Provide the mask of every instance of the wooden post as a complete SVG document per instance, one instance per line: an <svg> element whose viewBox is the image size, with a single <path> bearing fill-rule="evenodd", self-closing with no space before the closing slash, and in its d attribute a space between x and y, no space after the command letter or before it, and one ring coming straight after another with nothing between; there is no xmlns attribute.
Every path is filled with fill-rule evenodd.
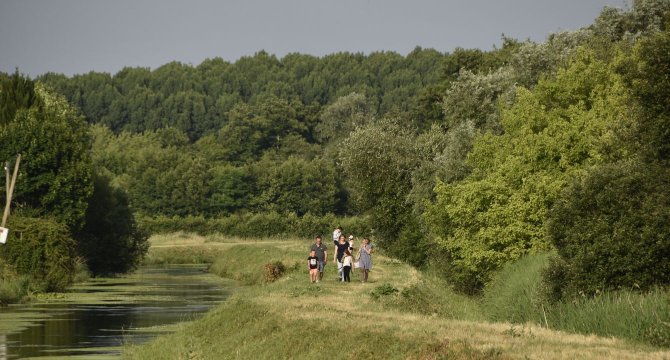
<svg viewBox="0 0 670 360"><path fill-rule="evenodd" d="M21 158L21 154L18 154L14 168L13 174L10 182L8 178L8 183L12 182L11 183L8 188L6 199L6 203L5 208L3 214L2 222L0 226L4 228L6 224L7 219L9 215L12 197L15 184L18 173L19 166ZM9 175L9 170L7 165L7 178Z"/></svg>
<svg viewBox="0 0 670 360"><path fill-rule="evenodd" d="M4 167L6 174L6 192L7 196L9 194L10 184L10 177L9 168L10 164L9 161L6 161L5 163L5 167Z"/></svg>

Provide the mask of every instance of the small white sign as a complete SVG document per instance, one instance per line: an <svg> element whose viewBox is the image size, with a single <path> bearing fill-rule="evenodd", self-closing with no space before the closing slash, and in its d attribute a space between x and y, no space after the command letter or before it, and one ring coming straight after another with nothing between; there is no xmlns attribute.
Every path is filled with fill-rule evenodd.
<svg viewBox="0 0 670 360"><path fill-rule="evenodd" d="M0 244L5 244L6 242L9 231L9 229L1 227L0 228Z"/></svg>

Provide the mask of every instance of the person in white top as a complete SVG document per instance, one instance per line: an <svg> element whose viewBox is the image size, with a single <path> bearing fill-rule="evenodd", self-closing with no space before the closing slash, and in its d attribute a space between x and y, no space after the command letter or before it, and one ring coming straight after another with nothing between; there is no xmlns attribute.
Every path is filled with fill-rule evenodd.
<svg viewBox="0 0 670 360"><path fill-rule="evenodd" d="M339 240L339 238L342 234L342 229L339 225L333 232L332 237L333 242L335 246L336 246Z"/></svg>

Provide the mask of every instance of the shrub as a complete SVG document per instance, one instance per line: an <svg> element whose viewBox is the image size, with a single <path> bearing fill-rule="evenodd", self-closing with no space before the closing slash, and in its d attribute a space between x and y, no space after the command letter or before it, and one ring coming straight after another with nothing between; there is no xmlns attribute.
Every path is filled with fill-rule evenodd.
<svg viewBox="0 0 670 360"><path fill-rule="evenodd" d="M374 299L379 299L380 297L392 295L399 293L399 290L391 285L390 283L383 283L371 291L370 294Z"/></svg>
<svg viewBox="0 0 670 360"><path fill-rule="evenodd" d="M42 290L49 291L57 291L62 290L71 283L75 268L75 242L70 236L67 226L51 220L32 218L26 218L15 216L10 219L9 225L10 231L6 246L2 248L5 258L21 274L30 275Z"/></svg>
<svg viewBox="0 0 670 360"><path fill-rule="evenodd" d="M550 236L560 256L565 261L555 263L547 279L553 286L556 297L570 297L581 294L592 295L607 289L617 289L632 288L644 290L659 285L670 285L670 170L659 165L625 162L595 168L582 180L571 185L550 212L548 227Z"/></svg>
<svg viewBox="0 0 670 360"><path fill-rule="evenodd" d="M269 263L265 264L263 268L263 280L268 283L273 282L277 280L282 276L286 269L284 264L280 261L276 261Z"/></svg>

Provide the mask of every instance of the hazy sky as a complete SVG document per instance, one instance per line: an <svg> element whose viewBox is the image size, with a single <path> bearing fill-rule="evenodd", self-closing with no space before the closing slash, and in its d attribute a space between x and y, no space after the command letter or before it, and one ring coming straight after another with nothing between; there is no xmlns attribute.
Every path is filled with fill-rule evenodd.
<svg viewBox="0 0 670 360"><path fill-rule="evenodd" d="M34 76L51 71L70 75L94 70L115 73L125 66L157 67L174 60L197 65L207 58L220 57L230 61L263 50L281 57L292 51L320 56L340 51L363 52L390 50L405 54L417 46L436 49L443 52L459 47L488 49L500 44L501 34L519 39L544 40L549 33L561 30L572 30L590 24L604 6L625 7L627 0L329 0L196 0L188 1L154 0L0 0L0 71L12 72L17 66L21 72Z"/></svg>

